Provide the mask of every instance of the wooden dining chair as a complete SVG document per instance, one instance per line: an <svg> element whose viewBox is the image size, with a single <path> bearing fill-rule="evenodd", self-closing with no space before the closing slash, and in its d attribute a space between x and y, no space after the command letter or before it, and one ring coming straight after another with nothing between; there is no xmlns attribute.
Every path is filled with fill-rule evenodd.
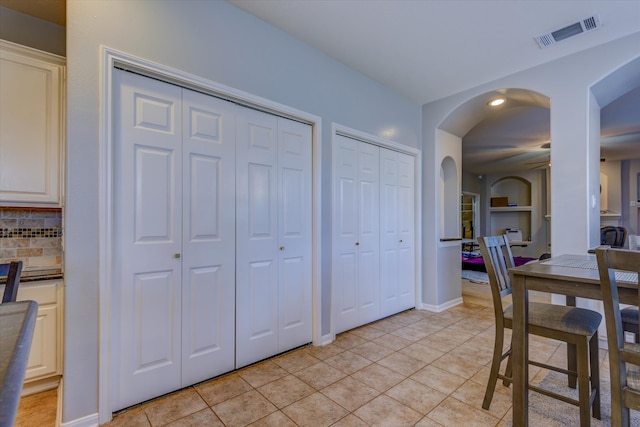
<svg viewBox="0 0 640 427"><path fill-rule="evenodd" d="M0 264L0 270L7 269L7 275L4 293L3 294L2 303L12 302L16 301L22 267L22 261L14 261L7 264Z"/></svg>
<svg viewBox="0 0 640 427"><path fill-rule="evenodd" d="M611 383L611 414L612 426L630 426L630 409L640 410L640 344L636 343L625 342L618 292L619 279L616 275L625 274L633 277L626 277L624 281L632 280L635 284L636 290L640 283L638 279L640 275L640 252L622 249L614 249L607 246L601 246L596 249L596 255L601 285L607 333ZM640 304L640 295L636 305Z"/></svg>
<svg viewBox="0 0 640 427"><path fill-rule="evenodd" d="M601 314L588 309L533 302L529 302L529 334L562 341L577 348L575 352L568 352L568 366L576 366L575 371L530 360L530 364L569 375L569 385L577 378L578 400L573 399L530 384L529 389L580 407L580 426L588 426L590 422L590 408L594 418L600 419L600 398L598 344L598 336L597 331L602 319ZM504 308L502 298L512 293L512 284L508 269L515 267L507 236L490 236L477 239L487 269L492 295L495 317L496 330L493 356L489 378L482 407L489 410L498 378L507 386L512 382L511 347L503 354L504 336L504 328L512 329L513 317L512 305ZM505 358L509 358L504 375L500 373L500 365ZM578 360L569 360L572 353Z"/></svg>

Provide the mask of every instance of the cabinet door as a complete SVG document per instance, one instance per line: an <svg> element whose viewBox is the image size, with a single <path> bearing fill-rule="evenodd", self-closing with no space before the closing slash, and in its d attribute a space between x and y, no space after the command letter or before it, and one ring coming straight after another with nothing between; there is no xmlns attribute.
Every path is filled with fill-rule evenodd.
<svg viewBox="0 0 640 427"><path fill-rule="evenodd" d="M57 308L55 304L49 305L39 306L32 341L25 377L25 380L30 380L57 374Z"/></svg>
<svg viewBox="0 0 640 427"><path fill-rule="evenodd" d="M27 50L28 54L20 54L16 49L0 43L0 115L2 122L0 129L0 203L60 204L61 142L62 138L61 102L63 66L43 60L48 56Z"/></svg>

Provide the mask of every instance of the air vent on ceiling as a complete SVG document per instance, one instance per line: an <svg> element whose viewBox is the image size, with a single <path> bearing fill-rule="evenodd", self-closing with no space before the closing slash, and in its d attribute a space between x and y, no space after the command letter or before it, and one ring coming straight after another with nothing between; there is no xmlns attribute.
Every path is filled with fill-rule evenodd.
<svg viewBox="0 0 640 427"><path fill-rule="evenodd" d="M551 32L542 35L535 38L541 48L545 48L559 42L586 32L601 28L601 23L598 13L589 17L567 26Z"/></svg>

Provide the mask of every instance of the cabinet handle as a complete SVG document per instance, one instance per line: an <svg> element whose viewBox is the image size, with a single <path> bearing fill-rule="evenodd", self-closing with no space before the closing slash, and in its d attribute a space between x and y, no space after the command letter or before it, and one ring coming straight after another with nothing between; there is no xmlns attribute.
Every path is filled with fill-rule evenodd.
<svg viewBox="0 0 640 427"><path fill-rule="evenodd" d="M179 253L175 253L174 256L175 259L177 259L181 258L181 254Z"/></svg>
<svg viewBox="0 0 640 427"><path fill-rule="evenodd" d="M285 246L280 246L279 250L280 248L280 251L284 251L285 250Z"/></svg>
<svg viewBox="0 0 640 427"><path fill-rule="evenodd" d="M356 242L355 245L358 246L359 246L359 242Z"/></svg>

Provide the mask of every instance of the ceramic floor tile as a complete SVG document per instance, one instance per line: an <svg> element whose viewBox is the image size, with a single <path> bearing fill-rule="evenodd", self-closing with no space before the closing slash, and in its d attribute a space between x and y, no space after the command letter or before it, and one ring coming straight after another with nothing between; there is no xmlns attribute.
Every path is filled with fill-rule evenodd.
<svg viewBox="0 0 640 427"><path fill-rule="evenodd" d="M270 382L283 377L289 374L287 371L283 369L272 361L265 361L239 371L238 375L253 387L259 387Z"/></svg>
<svg viewBox="0 0 640 427"><path fill-rule="evenodd" d="M281 411L299 426L320 427L329 426L336 422L348 414L348 411L325 396L319 393L314 394L296 402Z"/></svg>
<svg viewBox="0 0 640 427"><path fill-rule="evenodd" d="M447 397L447 395L410 379L407 379L388 390L385 394L421 414L424 415L431 411L435 407Z"/></svg>
<svg viewBox="0 0 640 427"><path fill-rule="evenodd" d="M483 410L482 405L486 389L486 384L479 384L474 381L468 381L457 389L451 396L477 409ZM502 418L512 406L511 388L504 387L500 379L496 385L491 403L488 412L497 418Z"/></svg>
<svg viewBox="0 0 640 427"><path fill-rule="evenodd" d="M202 410L195 413L172 422L166 425L166 427L199 427L203 426L212 427L226 427L220 420L213 412L210 408L207 408Z"/></svg>
<svg viewBox="0 0 640 427"><path fill-rule="evenodd" d="M385 334L385 332L379 329L372 325L367 325L357 328L352 331L353 334L358 336L367 340L372 340L376 338Z"/></svg>
<svg viewBox="0 0 640 427"><path fill-rule="evenodd" d="M187 388L147 403L142 406L150 422L153 427L163 425L199 411L207 407L206 403L198 394L194 388Z"/></svg>
<svg viewBox="0 0 640 427"><path fill-rule="evenodd" d="M346 374L331 366L323 362L322 362L295 373L295 376L315 389L318 390L322 389L331 384L345 377Z"/></svg>
<svg viewBox="0 0 640 427"><path fill-rule="evenodd" d="M334 427L368 427L366 423L354 415L350 414L331 425Z"/></svg>
<svg viewBox="0 0 640 427"><path fill-rule="evenodd" d="M273 426L282 427L297 427L297 425L283 413L281 411L277 411L262 418L248 425L254 427L275 427Z"/></svg>
<svg viewBox="0 0 640 427"><path fill-rule="evenodd" d="M353 348L366 342L367 340L357 335L352 332L345 332L337 335L335 340L333 344L346 350Z"/></svg>
<svg viewBox="0 0 640 427"><path fill-rule="evenodd" d="M308 353L314 357L318 358L320 360L325 360L336 355L345 351L344 349L333 344L328 345L311 347L308 348Z"/></svg>
<svg viewBox="0 0 640 427"><path fill-rule="evenodd" d="M431 365L429 365L412 375L411 378L412 379L439 391L446 394L450 394L465 382L465 378L456 375L438 368Z"/></svg>
<svg viewBox="0 0 640 427"><path fill-rule="evenodd" d="M353 374L352 377L382 393L386 391L403 380L404 380L404 376L385 367L376 363L368 366Z"/></svg>
<svg viewBox="0 0 640 427"><path fill-rule="evenodd" d="M309 353L308 348L303 348L278 357L273 360L276 364L290 373L294 373L320 362L321 360Z"/></svg>
<svg viewBox="0 0 640 427"><path fill-rule="evenodd" d="M141 406L138 406L133 408L128 409L117 414L113 417L112 421L106 424L106 426L111 427L150 427L151 424ZM41 425L39 424L30 424L33 425Z"/></svg>
<svg viewBox="0 0 640 427"><path fill-rule="evenodd" d="M373 342L365 342L365 343L351 349L349 350L352 352L369 360L374 362L388 356L395 351L385 347Z"/></svg>
<svg viewBox="0 0 640 427"><path fill-rule="evenodd" d="M454 354L454 350L433 362L431 365L452 373L467 379L473 377L484 366L483 364L475 363L460 357Z"/></svg>
<svg viewBox="0 0 640 427"><path fill-rule="evenodd" d="M212 408L216 415L221 419L225 426L245 426L262 418L276 411L276 407L257 391L253 390L213 406Z"/></svg>
<svg viewBox="0 0 640 427"><path fill-rule="evenodd" d="M426 416L431 419L445 426L458 426L481 427L491 427L495 426L500 422L499 418L494 417L485 411L476 409L456 399L450 397L446 399Z"/></svg>
<svg viewBox="0 0 640 427"><path fill-rule="evenodd" d="M372 401L358 409L354 414L370 426L384 426L395 427L412 426L422 418L421 414L391 398L385 395L381 395Z"/></svg>
<svg viewBox="0 0 640 427"><path fill-rule="evenodd" d="M386 334L372 341L376 343L395 351L401 350L401 349L413 344L413 342L398 336L390 334Z"/></svg>
<svg viewBox="0 0 640 427"><path fill-rule="evenodd" d="M411 357L405 354L398 352L396 352L385 358L378 361L377 363L405 376L409 376L416 372L425 366L427 364L420 360Z"/></svg>
<svg viewBox="0 0 640 427"><path fill-rule="evenodd" d="M412 342L418 341L424 338L429 335L429 332L419 328L415 328L410 325L391 332L392 335L398 336Z"/></svg>
<svg viewBox="0 0 640 427"><path fill-rule="evenodd" d="M367 359L349 351L344 352L339 354L326 360L325 363L346 374L349 375L359 370L372 363L371 361Z"/></svg>
<svg viewBox="0 0 640 427"><path fill-rule="evenodd" d="M294 402L314 393L316 390L291 374L287 376L269 383L259 388L258 391L277 407L282 408Z"/></svg>
<svg viewBox="0 0 640 427"><path fill-rule="evenodd" d="M376 322L370 325L373 327L380 330L384 331L385 333L389 333L405 326L405 325L394 320L393 317L391 317Z"/></svg>
<svg viewBox="0 0 640 427"><path fill-rule="evenodd" d="M351 377L347 377L321 390L321 393L349 411L352 412L366 403L378 396L380 392Z"/></svg>
<svg viewBox="0 0 640 427"><path fill-rule="evenodd" d="M428 364L441 357L445 353L435 349L422 345L418 343L414 343L398 351L401 353Z"/></svg>
<svg viewBox="0 0 640 427"><path fill-rule="evenodd" d="M252 389L251 385L244 380L237 374L233 374L226 376L199 384L195 386L196 390L209 406L211 406L242 394Z"/></svg>

